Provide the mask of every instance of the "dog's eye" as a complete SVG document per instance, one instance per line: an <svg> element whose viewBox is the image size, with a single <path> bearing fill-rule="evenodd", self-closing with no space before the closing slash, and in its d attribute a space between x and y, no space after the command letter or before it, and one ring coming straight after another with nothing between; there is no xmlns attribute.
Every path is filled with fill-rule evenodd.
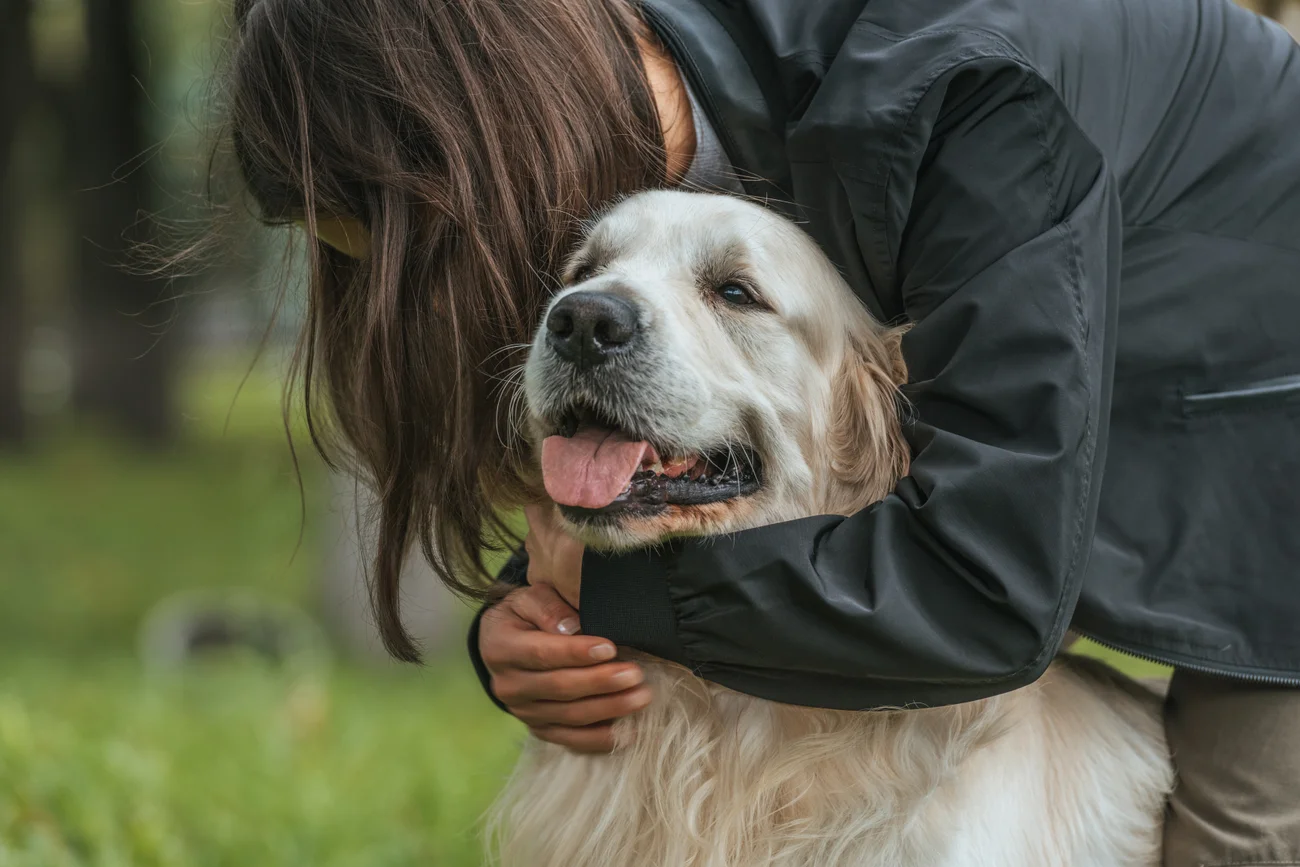
<svg viewBox="0 0 1300 867"><path fill-rule="evenodd" d="M585 263L580 265L574 270L570 279L570 284L578 284L584 282L592 277L595 272L595 268L590 264Z"/></svg>
<svg viewBox="0 0 1300 867"><path fill-rule="evenodd" d="M728 283L718 287L715 291L721 298L730 304L741 306L756 304L756 300L749 289L737 283Z"/></svg>

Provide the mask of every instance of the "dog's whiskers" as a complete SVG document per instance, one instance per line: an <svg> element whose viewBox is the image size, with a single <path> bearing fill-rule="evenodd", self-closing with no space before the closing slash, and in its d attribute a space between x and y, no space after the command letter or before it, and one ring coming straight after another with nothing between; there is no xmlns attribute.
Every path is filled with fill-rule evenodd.
<svg viewBox="0 0 1300 867"><path fill-rule="evenodd" d="M525 401L526 395L521 382L526 370L526 363L522 363L509 369L494 379L500 383L498 402L507 399L504 429L497 427L498 443L509 453L516 452L525 435L524 422L526 407Z"/></svg>
<svg viewBox="0 0 1300 867"><path fill-rule="evenodd" d="M484 360L485 364L491 361L501 355L513 352L525 352L531 348L532 343L514 343L505 345L490 353Z"/></svg>

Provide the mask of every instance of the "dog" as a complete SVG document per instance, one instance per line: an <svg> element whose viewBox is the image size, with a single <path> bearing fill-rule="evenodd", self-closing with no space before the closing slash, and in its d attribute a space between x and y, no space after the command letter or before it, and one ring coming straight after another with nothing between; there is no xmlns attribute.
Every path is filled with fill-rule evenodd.
<svg viewBox="0 0 1300 867"><path fill-rule="evenodd" d="M734 692L665 661L623 650L643 665L655 698L646 710L614 726L618 747L612 755L581 755L532 738L490 817L494 854L507 867L1136 867L1158 864L1163 808L1173 777L1155 696L1096 663L1062 656L1030 687L981 701L940 708L851 712L784 705ZM536 334L522 378L526 421L540 479L570 533L596 549L621 550L651 545L673 536L719 534L819 514L851 514L886 496L909 468L899 388L907 379L900 349L902 331L876 323L814 242L796 224L737 197L657 190L624 199L594 223L573 258Z"/></svg>

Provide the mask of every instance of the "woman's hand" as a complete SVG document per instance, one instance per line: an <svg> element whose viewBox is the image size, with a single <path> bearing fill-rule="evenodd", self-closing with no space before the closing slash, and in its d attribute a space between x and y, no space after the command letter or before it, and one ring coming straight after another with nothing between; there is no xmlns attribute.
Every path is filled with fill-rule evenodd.
<svg viewBox="0 0 1300 867"><path fill-rule="evenodd" d="M612 721L647 707L651 696L640 667L632 663L612 662L617 650L608 640L579 635L578 613L548 583L517 589L485 612L480 626L479 650L491 677L491 688L496 697L539 738L581 752L610 752L614 746Z"/></svg>
<svg viewBox="0 0 1300 867"><path fill-rule="evenodd" d="M582 559L584 545L564 531L556 507L549 503L543 506L525 506L524 511L529 527L525 542L525 548L529 556L528 581L530 585L550 584L571 608L579 610Z"/></svg>

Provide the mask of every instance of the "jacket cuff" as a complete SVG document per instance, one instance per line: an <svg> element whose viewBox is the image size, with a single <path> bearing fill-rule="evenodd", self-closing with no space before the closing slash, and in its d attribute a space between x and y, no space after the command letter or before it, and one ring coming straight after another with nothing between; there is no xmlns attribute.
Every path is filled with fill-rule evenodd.
<svg viewBox="0 0 1300 867"><path fill-rule="evenodd" d="M469 629L467 644L471 663L487 696L502 711L509 713L508 709L495 695L491 689L491 676L484 663L479 648L479 639L481 622L484 614L492 605L488 604L480 608ZM522 548L514 553L497 575L498 582L515 587L524 586L527 582L527 555Z"/></svg>
<svg viewBox="0 0 1300 867"><path fill-rule="evenodd" d="M479 638L481 621L484 614L491 606L486 604L479 610L470 627L468 635L468 649L472 665L488 698L502 711L509 713L508 708L496 697L491 688L491 676L486 667L479 650Z"/></svg>
<svg viewBox="0 0 1300 867"><path fill-rule="evenodd" d="M502 567L497 576L497 582L518 587L527 586L527 572L529 560L525 549L521 548L516 550Z"/></svg>
<svg viewBox="0 0 1300 867"><path fill-rule="evenodd" d="M615 556L603 555L588 549L583 560L580 605L580 616L583 633L608 639L617 645L630 647L690 667L692 663L680 639L670 586L676 554L670 550L639 551Z"/></svg>

